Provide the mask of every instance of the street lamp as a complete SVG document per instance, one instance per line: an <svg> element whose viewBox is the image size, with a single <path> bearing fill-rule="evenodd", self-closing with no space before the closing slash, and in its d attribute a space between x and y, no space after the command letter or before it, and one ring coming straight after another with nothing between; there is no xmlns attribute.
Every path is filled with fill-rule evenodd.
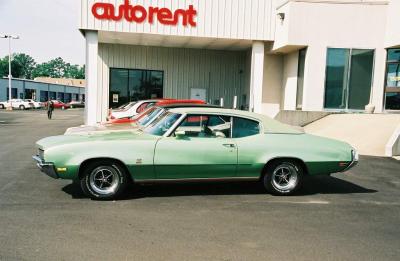
<svg viewBox="0 0 400 261"><path fill-rule="evenodd" d="M9 40L9 76L8 74L9 82L9 96L10 104L8 109L12 110L12 106L11 102L12 96L12 86L11 88L12 82L11 65L11 55L12 57L11 48L11 40L14 39L19 39L19 36L9 35L0 35L0 38L5 38Z"/></svg>

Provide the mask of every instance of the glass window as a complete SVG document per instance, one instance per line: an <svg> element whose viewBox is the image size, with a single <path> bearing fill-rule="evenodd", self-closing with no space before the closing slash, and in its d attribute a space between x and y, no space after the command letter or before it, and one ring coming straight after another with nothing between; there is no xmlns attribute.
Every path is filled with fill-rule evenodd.
<svg viewBox="0 0 400 261"><path fill-rule="evenodd" d="M137 123L142 126L145 126L153 120L163 109L154 107L153 107L148 110L145 111L144 114L138 114L140 115L138 118Z"/></svg>
<svg viewBox="0 0 400 261"><path fill-rule="evenodd" d="M143 130L147 133L159 136L161 136L165 134L180 117L182 115L169 112L165 112L164 114L160 115L160 117L155 121Z"/></svg>
<svg viewBox="0 0 400 261"><path fill-rule="evenodd" d="M176 130L177 131L185 131L185 136L191 137L212 138L230 138L230 127L231 129L230 117L226 116L216 115L188 115L182 122Z"/></svg>
<svg viewBox="0 0 400 261"><path fill-rule="evenodd" d="M386 80L385 93L385 109L390 110L400 110L400 49L388 49L387 52Z"/></svg>
<svg viewBox="0 0 400 261"><path fill-rule="evenodd" d="M387 66L387 74L386 87L400 87L400 63L389 63Z"/></svg>
<svg viewBox="0 0 400 261"><path fill-rule="evenodd" d="M51 100L56 100L56 92L49 91L49 97L47 97Z"/></svg>
<svg viewBox="0 0 400 261"><path fill-rule="evenodd" d="M328 49L327 58L326 76L325 87L325 108L338 108L336 109L346 108L347 91L348 79L349 55L349 49L330 48Z"/></svg>
<svg viewBox="0 0 400 261"><path fill-rule="evenodd" d="M41 89L40 94L40 102L44 102L48 101L48 91L42 91Z"/></svg>
<svg viewBox="0 0 400 261"><path fill-rule="evenodd" d="M351 64L349 80L348 101L348 108L353 109L364 110L366 105L369 103L372 82L373 66L374 54L374 50L365 50L353 49L351 53Z"/></svg>
<svg viewBox="0 0 400 261"><path fill-rule="evenodd" d="M64 102L64 93L60 92L58 92L57 95L57 100Z"/></svg>
<svg viewBox="0 0 400 261"><path fill-rule="evenodd" d="M110 74L110 84L109 103L109 107L114 108L118 107L123 104L127 103L131 100L128 99L128 92L127 88L128 84L128 70L126 69L111 69Z"/></svg>
<svg viewBox="0 0 400 261"><path fill-rule="evenodd" d="M260 127L258 122L256 121L251 120L242 118L234 117L233 120L233 126L232 137L234 138L238 138L250 136L259 134L260 132Z"/></svg>
<svg viewBox="0 0 400 261"><path fill-rule="evenodd" d="M351 49L333 48L329 48L327 52L327 61L325 87L325 108L332 109L364 109L369 102L372 82L374 54L374 50Z"/></svg>
<svg viewBox="0 0 400 261"><path fill-rule="evenodd" d="M387 61L390 62L400 62L400 49L388 49L387 56L388 54Z"/></svg>
<svg viewBox="0 0 400 261"><path fill-rule="evenodd" d="M109 106L112 108L116 108L127 102L156 98L163 98L163 72L160 71L129 69L121 69L111 68L110 73L110 85Z"/></svg>
<svg viewBox="0 0 400 261"><path fill-rule="evenodd" d="M296 109L302 109L303 91L304 81L304 77L305 61L307 49L306 48L299 50L298 63L297 88L296 105Z"/></svg>

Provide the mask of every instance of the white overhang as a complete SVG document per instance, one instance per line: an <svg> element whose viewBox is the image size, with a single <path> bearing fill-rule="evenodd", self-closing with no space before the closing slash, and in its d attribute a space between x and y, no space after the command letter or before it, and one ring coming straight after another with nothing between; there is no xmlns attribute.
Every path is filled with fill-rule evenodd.
<svg viewBox="0 0 400 261"><path fill-rule="evenodd" d="M212 49L217 50L233 50L233 51L249 49L252 45L252 40L238 39L214 38L201 37L177 36L155 34L133 33L127 33L104 31L98 31L98 37L99 43L122 44L136 45L155 46L169 47L186 48Z"/></svg>

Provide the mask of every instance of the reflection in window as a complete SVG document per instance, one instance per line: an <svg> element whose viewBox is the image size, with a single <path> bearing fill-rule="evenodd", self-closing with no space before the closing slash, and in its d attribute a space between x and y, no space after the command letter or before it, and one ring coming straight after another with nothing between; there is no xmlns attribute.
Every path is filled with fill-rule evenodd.
<svg viewBox="0 0 400 261"><path fill-rule="evenodd" d="M307 49L306 48L299 50L298 63L297 88L296 105L296 109L302 109L303 94L304 78L305 62Z"/></svg>
<svg viewBox="0 0 400 261"><path fill-rule="evenodd" d="M185 131L185 136L190 137L213 138L230 138L230 127L231 129L230 117L219 115L188 115L182 122L179 126L176 131Z"/></svg>
<svg viewBox="0 0 400 261"><path fill-rule="evenodd" d="M362 49L353 49L329 48L327 54L326 80L325 83L325 108L334 109L353 109L362 110L369 103L372 81L374 54L374 50Z"/></svg>
<svg viewBox="0 0 400 261"><path fill-rule="evenodd" d="M151 134L158 136L161 136L165 134L180 117L182 115L168 112L163 113L159 118L144 129L145 132Z"/></svg>
<svg viewBox="0 0 400 261"><path fill-rule="evenodd" d="M385 102L385 109L390 110L400 110L400 49L387 49L387 65L386 69L387 73L386 75Z"/></svg>
<svg viewBox="0 0 400 261"><path fill-rule="evenodd" d="M251 120L242 118L234 117L233 120L233 126L232 137L234 138L238 138L250 136L259 134L260 132L260 127L258 122L256 121Z"/></svg>
<svg viewBox="0 0 400 261"><path fill-rule="evenodd" d="M109 107L115 108L131 101L135 101L154 98L163 98L163 72L161 71L126 69L121 69L111 68L110 73L110 84Z"/></svg>

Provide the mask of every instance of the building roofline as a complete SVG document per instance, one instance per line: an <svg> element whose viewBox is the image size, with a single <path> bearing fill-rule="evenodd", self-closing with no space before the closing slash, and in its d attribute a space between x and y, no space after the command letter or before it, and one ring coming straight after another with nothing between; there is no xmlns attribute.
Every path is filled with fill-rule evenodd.
<svg viewBox="0 0 400 261"><path fill-rule="evenodd" d="M38 81L33 80L29 79L17 78L12 78L12 80L21 81L37 83L45 84L56 85L71 87L84 88L86 87L84 86L71 85L65 84L53 83ZM8 80L8 77L4 77L0 78L0 79L7 80Z"/></svg>

